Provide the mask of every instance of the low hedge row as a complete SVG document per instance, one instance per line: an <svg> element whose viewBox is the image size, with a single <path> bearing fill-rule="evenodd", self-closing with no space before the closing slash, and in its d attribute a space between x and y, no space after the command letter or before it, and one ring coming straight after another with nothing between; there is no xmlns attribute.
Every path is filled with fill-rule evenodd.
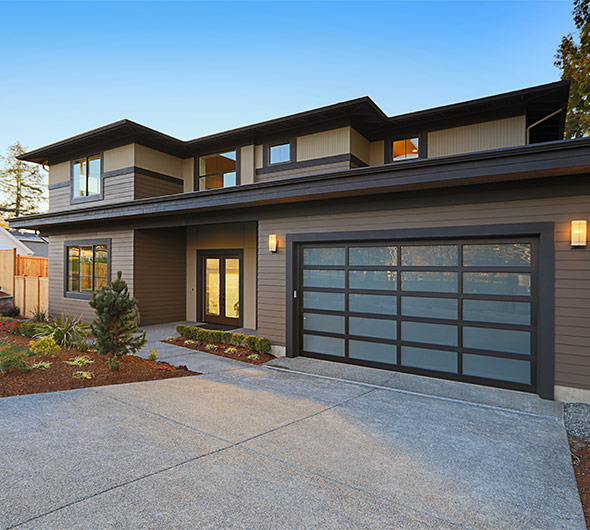
<svg viewBox="0 0 590 530"><path fill-rule="evenodd" d="M214 343L220 343L224 344L244 347L250 350L255 351L261 354L269 353L271 349L271 343L269 339L264 337L257 337L252 335L246 336L242 334L225 331L206 330L198 327L182 325L177 325L176 330L178 334L188 339Z"/></svg>

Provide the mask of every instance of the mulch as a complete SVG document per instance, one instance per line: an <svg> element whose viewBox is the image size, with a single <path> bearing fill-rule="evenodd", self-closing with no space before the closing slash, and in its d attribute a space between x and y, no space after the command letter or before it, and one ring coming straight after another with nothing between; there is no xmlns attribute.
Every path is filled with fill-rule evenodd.
<svg viewBox="0 0 590 530"><path fill-rule="evenodd" d="M569 436L570 449L572 454L572 460L585 517L587 528L590 529L590 442L573 436Z"/></svg>
<svg viewBox="0 0 590 530"><path fill-rule="evenodd" d="M189 370L185 367L175 367L165 362L147 360L137 356L131 355L122 356L121 365L118 371L112 371L106 363L108 356L99 354L95 352L84 352L74 349L60 350L57 357L34 355L25 359L26 364L30 366L41 361L50 362L51 366L48 370L34 369L29 372L23 372L17 369L9 372L0 372L0 397L49 392L107 385L156 380L200 374ZM5 333L0 333L0 343L28 348L31 339L22 336ZM84 366L73 366L63 363L79 356L85 356L94 362ZM89 380L73 378L77 371L91 372L93 378Z"/></svg>
<svg viewBox="0 0 590 530"><path fill-rule="evenodd" d="M201 352L214 354L220 356L237 360L256 365L260 365L277 358L270 354L258 354L258 359L247 358L255 353L248 349L238 346L227 345L218 343L211 343L203 341L194 341L186 345L187 337L178 337L171 340L163 340L162 342L187 348ZM228 353L227 348L234 348L238 351L234 353ZM208 344L215 347L212 349L207 349Z"/></svg>

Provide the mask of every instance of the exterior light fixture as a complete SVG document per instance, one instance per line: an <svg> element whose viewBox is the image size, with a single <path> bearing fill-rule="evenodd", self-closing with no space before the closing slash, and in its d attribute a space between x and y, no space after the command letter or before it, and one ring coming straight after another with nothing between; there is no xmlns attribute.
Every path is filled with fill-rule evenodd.
<svg viewBox="0 0 590 530"><path fill-rule="evenodd" d="M587 220L572 220L571 223L571 247L585 247L587 243Z"/></svg>
<svg viewBox="0 0 590 530"><path fill-rule="evenodd" d="M274 253L278 252L278 244L277 235L275 234L269 234L269 238L268 242L269 246L269 252Z"/></svg>

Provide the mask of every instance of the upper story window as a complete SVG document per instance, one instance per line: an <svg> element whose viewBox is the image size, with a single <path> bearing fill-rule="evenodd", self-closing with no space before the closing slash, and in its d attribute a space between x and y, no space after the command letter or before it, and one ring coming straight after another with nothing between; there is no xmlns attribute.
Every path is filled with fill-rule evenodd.
<svg viewBox="0 0 590 530"><path fill-rule="evenodd" d="M94 155L73 161L72 166L73 186L72 197L75 198L92 196L101 194L101 155Z"/></svg>
<svg viewBox="0 0 590 530"><path fill-rule="evenodd" d="M237 153L236 150L199 157L199 191L218 188L233 186L237 185Z"/></svg>
<svg viewBox="0 0 590 530"><path fill-rule="evenodd" d="M270 155L269 160L270 164L275 164L279 163L290 162L291 158L291 143L285 143L277 145L270 146Z"/></svg>
<svg viewBox="0 0 590 530"><path fill-rule="evenodd" d="M105 244L92 244L88 244L67 246L67 291L75 293L91 293L108 284L108 246Z"/></svg>
<svg viewBox="0 0 590 530"><path fill-rule="evenodd" d="M405 160L419 158L419 137L414 138L398 140L393 142L393 154L392 158L394 162L395 161Z"/></svg>

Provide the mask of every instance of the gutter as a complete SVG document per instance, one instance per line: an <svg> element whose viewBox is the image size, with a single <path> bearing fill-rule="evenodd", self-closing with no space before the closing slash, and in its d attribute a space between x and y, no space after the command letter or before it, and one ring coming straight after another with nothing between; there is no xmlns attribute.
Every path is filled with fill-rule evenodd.
<svg viewBox="0 0 590 530"><path fill-rule="evenodd" d="M226 188L154 197L99 206L13 218L9 220L11 228L42 227L70 223L120 219L150 215L177 214L242 207L257 206L264 204L349 196L473 184L535 178L569 174L590 173L590 138L571 139L472 153L352 169L342 171L247 184Z"/></svg>

